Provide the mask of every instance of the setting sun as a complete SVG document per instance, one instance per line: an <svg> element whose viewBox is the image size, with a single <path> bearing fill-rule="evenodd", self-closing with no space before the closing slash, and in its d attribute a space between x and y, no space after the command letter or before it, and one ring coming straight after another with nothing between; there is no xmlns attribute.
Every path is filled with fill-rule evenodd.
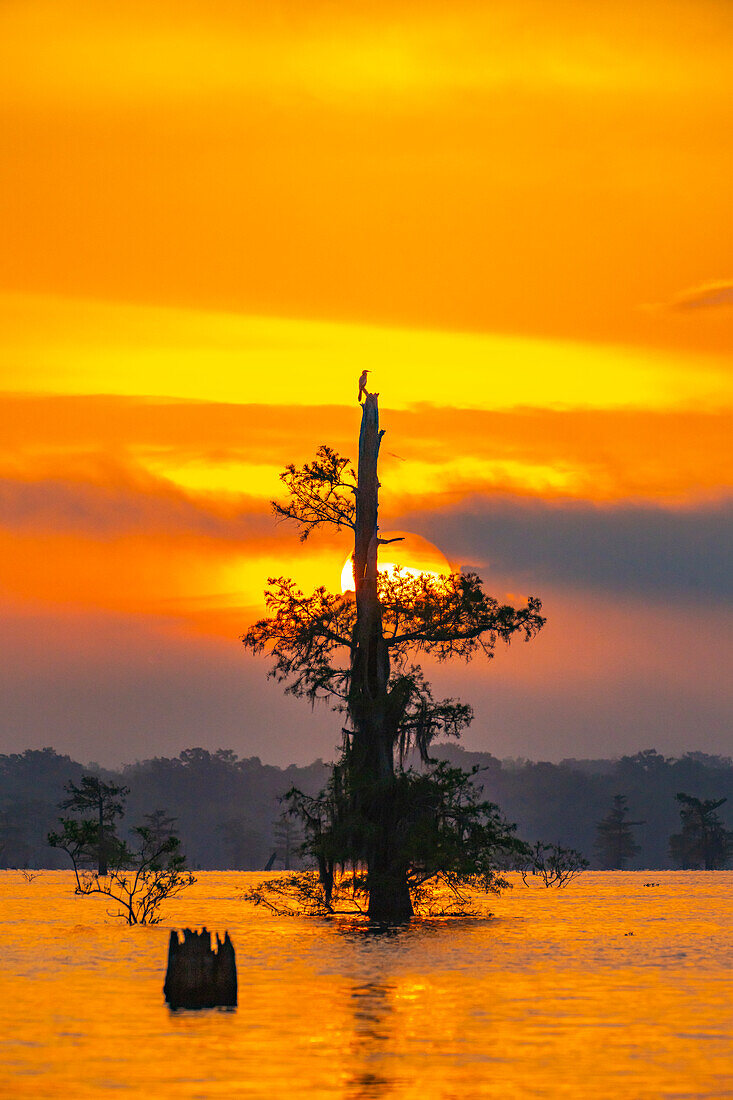
<svg viewBox="0 0 733 1100"><path fill-rule="evenodd" d="M729 669L733 515L733 268L728 227L733 163L732 0L358 0L0 0L0 699L0 934L9 945L2 963L0 1098L211 1097L425 1100L503 1095L525 1100L733 1096L729 966L733 927L733 680Z"/></svg>
<svg viewBox="0 0 733 1100"><path fill-rule="evenodd" d="M416 534L398 531L385 533L382 537L389 539L393 538L402 540L389 544L384 551L384 559L378 562L378 572L388 574L393 573L398 570L413 576L427 575L436 578L453 572L450 562L440 550L426 539ZM355 591L352 556L350 554L344 563L341 574L341 591Z"/></svg>

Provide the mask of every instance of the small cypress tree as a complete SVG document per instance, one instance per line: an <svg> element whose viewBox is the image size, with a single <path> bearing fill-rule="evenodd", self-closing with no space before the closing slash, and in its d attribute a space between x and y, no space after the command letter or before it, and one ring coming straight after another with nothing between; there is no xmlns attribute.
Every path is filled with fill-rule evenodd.
<svg viewBox="0 0 733 1100"><path fill-rule="evenodd" d="M79 786L70 780L65 786L70 796L60 804L60 808L71 810L74 814L81 815L81 819L68 819L73 827L83 833L79 856L80 862L97 862L97 873L101 876L108 875L108 866L117 862L124 848L116 833L117 819L123 815L125 800L130 788L105 782L95 775L83 775Z"/></svg>
<svg viewBox="0 0 733 1100"><path fill-rule="evenodd" d="M177 895L196 880L186 869L178 837L165 831L176 822L161 809L145 816L148 824L131 829L135 846L131 847L116 834L117 819L123 815L125 800L130 788L104 783L97 776L83 776L79 786L70 781L65 785L70 796L59 805L77 815L91 812L92 816L59 818L61 831L48 833L49 846L65 851L71 860L75 878L75 893L84 896L97 893L109 897L121 907L113 915L122 917L130 924L157 924L161 919L160 908L164 900ZM95 873L89 869L95 862L98 868Z"/></svg>
<svg viewBox="0 0 733 1100"><path fill-rule="evenodd" d="M635 842L633 827L645 824L645 821L627 821L626 817L628 813L627 796L615 794L610 812L596 824L596 839L594 843L594 851L601 868L605 870L624 869L629 860L639 853L642 848Z"/></svg>
<svg viewBox="0 0 733 1100"><path fill-rule="evenodd" d="M715 811L726 802L727 798L702 800L681 792L675 796L680 805L681 832L670 836L670 854L677 866L686 869L698 869L713 870L725 867L733 854L733 833L726 829Z"/></svg>

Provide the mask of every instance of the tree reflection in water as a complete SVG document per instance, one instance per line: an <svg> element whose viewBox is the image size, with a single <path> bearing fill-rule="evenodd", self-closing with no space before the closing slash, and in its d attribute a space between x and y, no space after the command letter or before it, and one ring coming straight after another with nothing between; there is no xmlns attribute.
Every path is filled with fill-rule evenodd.
<svg viewBox="0 0 733 1100"><path fill-rule="evenodd" d="M393 1002L394 988L387 983L367 982L353 987L350 993L354 1020L354 1032L347 1064L354 1064L355 1071L345 1090L345 1096L350 1100L381 1100L392 1093L396 1082L383 1073L385 1056L390 1039L391 1028L389 1019L394 1013ZM375 1072L378 1065L380 1072Z"/></svg>

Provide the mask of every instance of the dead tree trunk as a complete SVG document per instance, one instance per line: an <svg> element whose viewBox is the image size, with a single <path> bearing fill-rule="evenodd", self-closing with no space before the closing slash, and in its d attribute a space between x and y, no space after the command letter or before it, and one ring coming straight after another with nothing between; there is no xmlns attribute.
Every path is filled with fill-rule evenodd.
<svg viewBox="0 0 733 1100"><path fill-rule="evenodd" d="M106 877L108 873L107 846L104 828L104 808L102 795L100 790L98 809L98 875L101 877Z"/></svg>
<svg viewBox="0 0 733 1100"><path fill-rule="evenodd" d="M355 808L364 825L364 856L368 871L369 915L372 919L390 923L404 921L412 915L406 868L398 856L396 790L394 767L394 732L388 719L390 664L388 649L383 635L382 610L377 588L378 530L378 453L383 432L379 431L378 395L367 393L362 410L356 500L354 570L357 617L353 638L349 698L349 713L353 730L348 765L351 790Z"/></svg>
<svg viewBox="0 0 733 1100"><path fill-rule="evenodd" d="M197 1009L215 1007L232 1007L237 1005L237 981L235 952L227 931L222 942L216 935L216 948L212 948L210 933L204 927L200 933L185 928L183 933L184 939L180 943L177 931L171 930L167 970L163 994L171 1008Z"/></svg>

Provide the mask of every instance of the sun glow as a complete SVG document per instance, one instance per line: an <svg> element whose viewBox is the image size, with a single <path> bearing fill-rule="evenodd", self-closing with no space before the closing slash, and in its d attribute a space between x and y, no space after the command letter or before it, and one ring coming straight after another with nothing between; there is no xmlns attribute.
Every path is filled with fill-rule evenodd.
<svg viewBox="0 0 733 1100"><path fill-rule="evenodd" d="M440 577L453 572L451 564L438 548L420 536L405 532L391 532L381 536L385 538L398 538L402 541L391 543L385 548L385 560L378 561L378 572L387 575L393 575L399 571L413 577L426 576L436 580ZM341 573L341 592L354 591L353 560L351 554L344 563Z"/></svg>

